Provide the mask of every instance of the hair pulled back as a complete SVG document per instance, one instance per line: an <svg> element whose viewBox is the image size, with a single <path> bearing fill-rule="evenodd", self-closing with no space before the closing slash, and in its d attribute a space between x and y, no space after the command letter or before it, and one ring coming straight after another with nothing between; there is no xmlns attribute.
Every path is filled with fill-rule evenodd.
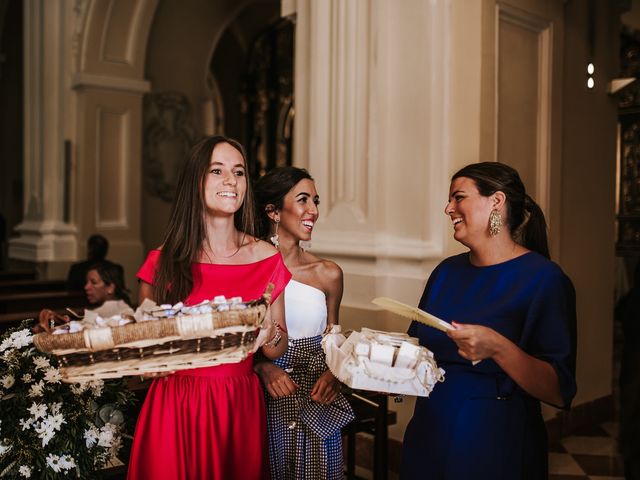
<svg viewBox="0 0 640 480"><path fill-rule="evenodd" d="M506 222L512 236L524 246L549 258L546 220L540 206L525 192L525 187L517 171L513 168L505 164L497 162L481 162L465 166L453 175L451 180L462 177L469 178L473 180L482 196L489 196L500 190L506 195L507 217Z"/></svg>
<svg viewBox="0 0 640 480"><path fill-rule="evenodd" d="M282 209L284 197L297 183L304 179L314 180L306 169L290 166L274 168L256 181L255 190L255 194L258 213L257 216L257 233L259 237L264 239L269 235L271 223L267 213L267 209L270 204L276 209Z"/></svg>

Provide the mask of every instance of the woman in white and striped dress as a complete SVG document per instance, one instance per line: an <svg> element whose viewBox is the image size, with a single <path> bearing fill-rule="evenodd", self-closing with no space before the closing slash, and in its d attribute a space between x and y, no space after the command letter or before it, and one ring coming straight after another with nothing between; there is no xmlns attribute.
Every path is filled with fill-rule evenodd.
<svg viewBox="0 0 640 480"><path fill-rule="evenodd" d="M271 171L257 182L255 190L258 204L258 212L262 214L262 232L276 245L293 277L285 290L285 311L289 342L287 352L280 358L272 362L265 361L257 363L255 367L266 389L269 454L272 478L279 480L294 479L343 479L341 428L353 419L353 411L340 391L340 384L327 368L320 342L327 325L338 324L338 314L343 288L343 276L340 267L333 262L316 257L302 248L299 242L309 242L318 214L319 198L312 178L305 170L293 167L283 167Z"/></svg>

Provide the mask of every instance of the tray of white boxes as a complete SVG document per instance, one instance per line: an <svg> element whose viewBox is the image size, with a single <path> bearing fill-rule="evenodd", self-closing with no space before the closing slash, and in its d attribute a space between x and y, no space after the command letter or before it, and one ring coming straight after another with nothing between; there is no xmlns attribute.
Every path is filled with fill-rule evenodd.
<svg viewBox="0 0 640 480"><path fill-rule="evenodd" d="M340 326L334 326L330 332L323 337L322 343L327 365L336 378L349 387L356 389L368 390L393 394L400 394L427 397L438 382L444 381L444 370L438 367L431 351L418 344L418 340L404 333L384 332L364 328L360 331L352 331L348 337L341 333Z"/></svg>

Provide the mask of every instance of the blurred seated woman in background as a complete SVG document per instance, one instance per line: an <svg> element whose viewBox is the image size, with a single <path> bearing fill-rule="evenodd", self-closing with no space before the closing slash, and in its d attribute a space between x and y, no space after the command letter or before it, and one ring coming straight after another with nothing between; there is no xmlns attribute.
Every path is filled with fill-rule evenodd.
<svg viewBox="0 0 640 480"><path fill-rule="evenodd" d="M92 305L98 307L102 305L109 300L122 300L131 307L131 301L128 294L129 292L126 288L121 267L109 261L105 261L94 264L90 267L87 273L84 289L88 302Z"/></svg>
<svg viewBox="0 0 640 480"><path fill-rule="evenodd" d="M133 314L132 306L124 280L121 266L108 261L102 261L92 265L87 272L84 290L92 311L104 317L108 317L120 313L126 313ZM61 315L49 309L43 309L39 315L38 322L33 329L36 333L44 331L48 332L57 324L69 322L72 318L67 315ZM76 311L74 316L79 318L80 316Z"/></svg>

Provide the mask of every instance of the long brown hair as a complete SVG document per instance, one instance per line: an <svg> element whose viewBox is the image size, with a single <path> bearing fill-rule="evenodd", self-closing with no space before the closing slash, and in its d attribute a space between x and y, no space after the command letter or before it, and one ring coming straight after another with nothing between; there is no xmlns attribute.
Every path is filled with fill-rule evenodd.
<svg viewBox="0 0 640 480"><path fill-rule="evenodd" d="M508 165L496 162L482 162L467 165L454 174L451 180L461 177L469 178L473 180L482 196L489 196L500 190L506 195L507 215L507 224L514 239L530 250L535 251L550 259L548 244L546 220L540 206L525 192L525 187L517 171Z"/></svg>
<svg viewBox="0 0 640 480"><path fill-rule="evenodd" d="M243 204L234 216L235 227L240 231L250 235L254 235L255 216L254 197L244 149L238 141L222 136L213 136L204 139L194 146L180 172L171 214L164 237L162 250L154 279L154 301L165 303L174 303L185 300L193 288L192 263L198 262L206 236L205 226L206 210L204 186L214 148L221 143L227 143L240 152L244 162L247 188Z"/></svg>

